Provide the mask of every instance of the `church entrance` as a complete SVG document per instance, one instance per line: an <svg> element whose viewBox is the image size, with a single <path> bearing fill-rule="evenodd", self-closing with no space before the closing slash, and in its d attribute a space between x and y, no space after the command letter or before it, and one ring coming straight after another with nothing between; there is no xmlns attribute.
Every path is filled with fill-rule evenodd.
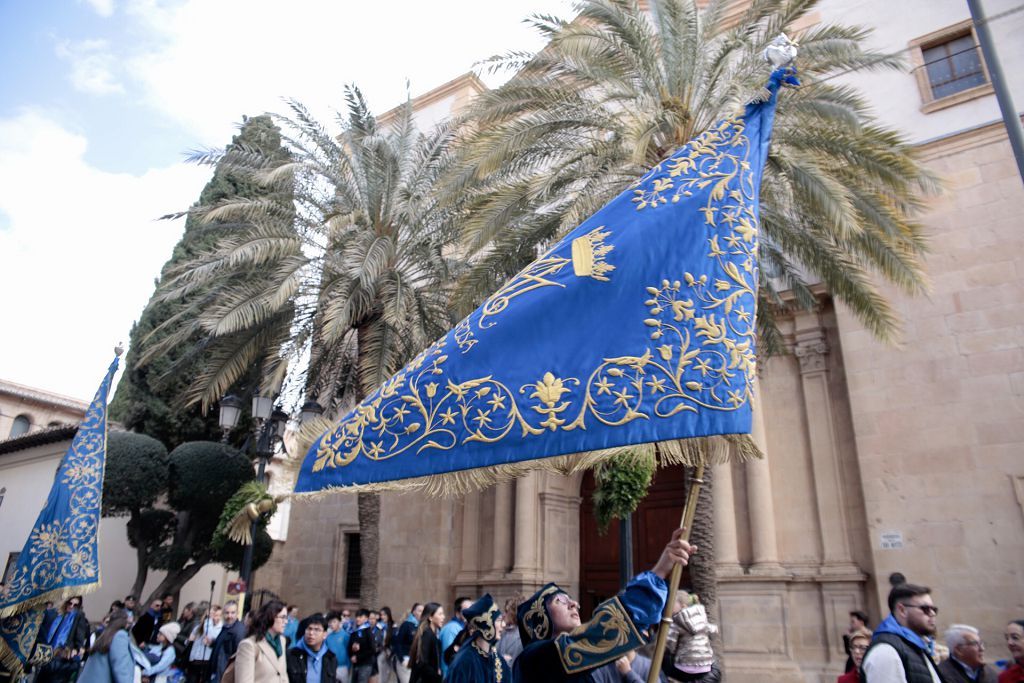
<svg viewBox="0 0 1024 683"><path fill-rule="evenodd" d="M617 593L619 589L619 520L613 520L605 534L600 536L593 510L592 495L595 485L593 474L588 470L584 476L581 487L580 528L580 592L581 616L587 620L596 605ZM684 466L676 465L657 471L646 496L632 517L633 555L633 574L649 569L654 565L672 532L679 524L683 511L686 478ZM684 569L682 586L689 586L689 573Z"/></svg>

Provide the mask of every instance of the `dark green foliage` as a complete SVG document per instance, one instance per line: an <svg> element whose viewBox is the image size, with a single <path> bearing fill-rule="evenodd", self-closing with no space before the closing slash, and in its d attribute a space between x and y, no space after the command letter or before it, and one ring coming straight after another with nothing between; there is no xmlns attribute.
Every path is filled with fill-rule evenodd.
<svg viewBox="0 0 1024 683"><path fill-rule="evenodd" d="M219 442L189 442L176 447L170 454L170 471L168 501L174 508L213 517L214 526L224 505L240 486L253 478L253 467L248 458L235 448Z"/></svg>
<svg viewBox="0 0 1024 683"><path fill-rule="evenodd" d="M605 534L612 519L621 519L635 511L648 490L656 468L656 462L653 456L630 453L624 453L610 458L601 463L594 471L596 487L593 493L594 512L597 519L600 533Z"/></svg>
<svg viewBox="0 0 1024 683"><path fill-rule="evenodd" d="M218 442L190 442L180 445L169 454L161 442L142 434L115 432L110 434L105 475L103 515L108 516L128 516L127 533L129 544L136 549L137 571L131 593L140 594L150 569L160 569L169 572L153 594L175 593L204 566L213 562L237 568L243 547L230 541L213 548L213 536L224 505L240 486L253 478L253 467L248 458L238 450ZM267 562L273 542L261 528L257 537L254 568Z"/></svg>
<svg viewBox="0 0 1024 683"><path fill-rule="evenodd" d="M127 432L111 432L108 437L108 447L106 459L103 495L103 515L109 517L130 515L132 511L149 507L166 491L168 480L168 450L157 440L145 435Z"/></svg>
<svg viewBox="0 0 1024 683"><path fill-rule="evenodd" d="M264 527L259 526L256 533L253 560L253 569L258 568L269 560L275 544ZM238 571L242 563L245 547L237 543L227 541L219 554L220 562L230 570Z"/></svg>
<svg viewBox="0 0 1024 683"><path fill-rule="evenodd" d="M202 299L203 293L197 292L178 301L168 302L151 298L131 332L130 347L125 363L125 375L120 382L110 407L111 417L129 429L150 435L173 448L186 441L216 439L220 434L215 411L204 416L198 406L187 406L187 393L204 359L204 348L197 333L149 358L145 352L182 329L182 322ZM203 221L189 214L183 235L163 269L157 287L171 270L210 249L234 227L231 222ZM286 158L278 130L267 115L247 119L227 149L237 151L255 149L274 158ZM260 197L264 192L259 185L224 166L217 166L212 178L203 191L196 206L215 205L230 197ZM243 394L255 388L255 380L249 376L240 378L236 389Z"/></svg>

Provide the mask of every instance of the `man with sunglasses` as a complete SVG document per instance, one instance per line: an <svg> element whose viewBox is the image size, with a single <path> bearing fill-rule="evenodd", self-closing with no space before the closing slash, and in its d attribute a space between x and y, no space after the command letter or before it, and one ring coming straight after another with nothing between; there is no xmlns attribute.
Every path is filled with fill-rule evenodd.
<svg viewBox="0 0 1024 683"><path fill-rule="evenodd" d="M862 665L866 683L942 683L942 680L932 660L929 644L925 639L934 636L936 629L935 621L938 610L932 600L930 588L904 583L891 589L888 599L890 614L877 628Z"/></svg>

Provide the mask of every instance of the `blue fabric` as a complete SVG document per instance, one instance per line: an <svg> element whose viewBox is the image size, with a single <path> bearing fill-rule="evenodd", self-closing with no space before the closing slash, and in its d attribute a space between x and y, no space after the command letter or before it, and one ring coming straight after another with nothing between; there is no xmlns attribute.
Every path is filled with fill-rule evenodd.
<svg viewBox="0 0 1024 683"><path fill-rule="evenodd" d="M114 636L108 653L95 652L89 656L78 678L81 683L134 683L135 663L131 653L130 638L127 631L122 630Z"/></svg>
<svg viewBox="0 0 1024 683"><path fill-rule="evenodd" d="M722 120L648 172L488 298L484 304L367 397L310 447L294 488L300 492L407 479L641 443L750 431L752 387L756 366L757 245L760 184L769 143L779 85L790 72L778 72L768 84L765 101L750 104L742 114Z"/></svg>
<svg viewBox="0 0 1024 683"><path fill-rule="evenodd" d="M465 622L457 617L455 617L442 627L439 634L440 646L442 654L452 645L458 635L465 627ZM447 673L448 667L442 655L441 660L441 672L443 677Z"/></svg>
<svg viewBox="0 0 1024 683"><path fill-rule="evenodd" d="M668 595L667 583L662 578L650 571L645 571L635 577L628 583L621 596L621 600L628 610L633 621L641 628L647 628L659 622L661 618L664 605Z"/></svg>
<svg viewBox="0 0 1024 683"><path fill-rule="evenodd" d="M71 610L60 616L51 627L47 642L54 647L62 647L66 645L72 630L75 625L78 610ZM56 638L53 637L56 630Z"/></svg>
<svg viewBox="0 0 1024 683"><path fill-rule="evenodd" d="M143 667L142 675L152 677L162 673L168 672L174 664L176 657L176 652L173 644L169 644L163 647L156 645L151 645L147 654L154 653L159 655L159 659L148 667Z"/></svg>
<svg viewBox="0 0 1024 683"><path fill-rule="evenodd" d="M512 675L510 668L503 658L492 648L489 653L483 653L473 643L467 641L454 658L444 678L445 683L510 683Z"/></svg>
<svg viewBox="0 0 1024 683"><path fill-rule="evenodd" d="M14 615L0 620L0 661L10 654L23 665L31 656L43 615L42 603L50 595L83 591L100 583L97 530L99 524L107 435L107 396L112 378L119 365L116 357L109 367L59 467L47 499L24 545L0 603L0 610Z"/></svg>
<svg viewBox="0 0 1024 683"><path fill-rule="evenodd" d="M292 617L288 617L286 624L283 630L283 635L287 638L289 643L295 644L296 642L299 619Z"/></svg>
<svg viewBox="0 0 1024 683"><path fill-rule="evenodd" d="M335 654L337 659L339 668L348 668L350 664L348 656L348 648L350 636L346 631L340 629L337 631L333 632L328 635L325 642L328 649Z"/></svg>
<svg viewBox="0 0 1024 683"><path fill-rule="evenodd" d="M600 604L591 618L570 634L561 634L554 638L544 638L528 644L513 664L513 680L519 683L542 683L546 681L592 681L594 671L645 643L644 635L640 631L659 621L667 596L667 586L664 580L650 572L645 572L633 578L619 595Z"/></svg>
<svg viewBox="0 0 1024 683"><path fill-rule="evenodd" d="M899 636L916 646L924 652L930 652L929 645L917 634L911 630L899 624L891 613L890 615L883 620L874 631L873 640L881 633L891 633Z"/></svg>
<svg viewBox="0 0 1024 683"><path fill-rule="evenodd" d="M307 683L321 683L322 660L328 648L322 645L319 651L315 651L310 648L303 638L298 645L307 653L307 668L306 679Z"/></svg>

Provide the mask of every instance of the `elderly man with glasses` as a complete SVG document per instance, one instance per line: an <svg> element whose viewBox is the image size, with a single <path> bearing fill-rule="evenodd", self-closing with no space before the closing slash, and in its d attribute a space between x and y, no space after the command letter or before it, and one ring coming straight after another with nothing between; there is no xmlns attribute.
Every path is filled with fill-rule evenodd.
<svg viewBox="0 0 1024 683"><path fill-rule="evenodd" d="M933 662L927 639L936 633L935 620L938 609L932 601L931 588L904 583L891 589L888 599L890 614L875 630L872 641L863 661L863 672L866 683L944 683Z"/></svg>
<svg viewBox="0 0 1024 683"><path fill-rule="evenodd" d="M997 683L998 673L993 666L985 663L984 658L985 647L977 628L964 624L954 624L945 632L945 640L951 656L937 667L946 683Z"/></svg>

